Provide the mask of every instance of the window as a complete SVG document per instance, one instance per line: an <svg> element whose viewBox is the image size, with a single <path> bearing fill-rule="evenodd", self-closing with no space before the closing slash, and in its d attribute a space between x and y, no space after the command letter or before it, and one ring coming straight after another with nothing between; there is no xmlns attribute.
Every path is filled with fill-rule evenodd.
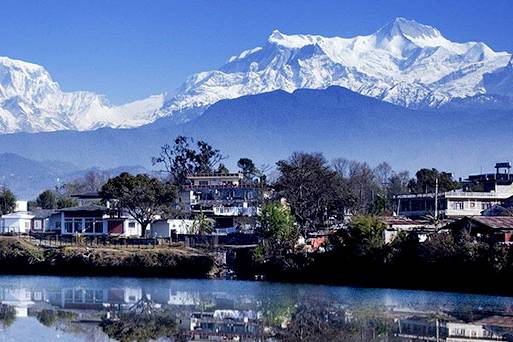
<svg viewBox="0 0 513 342"><path fill-rule="evenodd" d="M451 209L456 210L463 210L464 208L464 202L460 201L453 201L455 202L451 202Z"/></svg>
<svg viewBox="0 0 513 342"><path fill-rule="evenodd" d="M103 291L101 290L95 290L95 302L98 303L102 303L103 301Z"/></svg>
<svg viewBox="0 0 513 342"><path fill-rule="evenodd" d="M199 185L202 186L207 186L208 185L208 181L202 180L203 181L199 181Z"/></svg>
<svg viewBox="0 0 513 342"><path fill-rule="evenodd" d="M61 230L61 221L59 220L60 221L56 221L55 224L55 229L57 230Z"/></svg>
<svg viewBox="0 0 513 342"><path fill-rule="evenodd" d="M103 222L102 220L98 220L94 222L94 232L98 234L102 234L103 232Z"/></svg>
<svg viewBox="0 0 513 342"><path fill-rule="evenodd" d="M482 209L484 210L489 208L493 205L489 202L482 202Z"/></svg>
<svg viewBox="0 0 513 342"><path fill-rule="evenodd" d="M85 302L88 303L93 303L94 301L94 291L92 290L86 290L85 293Z"/></svg>
<svg viewBox="0 0 513 342"><path fill-rule="evenodd" d="M131 228L135 228L136 227L136 223L132 221L128 223L128 227Z"/></svg>
<svg viewBox="0 0 513 342"><path fill-rule="evenodd" d="M93 224L94 226L93 219L85 219L84 224L84 232L87 233L94 233Z"/></svg>
<svg viewBox="0 0 513 342"><path fill-rule="evenodd" d="M73 233L73 220L71 219L66 219L65 222L65 232L68 233Z"/></svg>
<svg viewBox="0 0 513 342"><path fill-rule="evenodd" d="M76 218L72 220L74 221L73 222L74 232L77 233L82 233L84 230L83 223L82 219Z"/></svg>

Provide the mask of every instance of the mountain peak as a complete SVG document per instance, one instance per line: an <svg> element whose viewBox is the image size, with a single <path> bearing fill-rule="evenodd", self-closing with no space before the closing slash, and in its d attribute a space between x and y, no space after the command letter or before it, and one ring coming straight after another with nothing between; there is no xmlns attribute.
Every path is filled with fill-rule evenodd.
<svg viewBox="0 0 513 342"><path fill-rule="evenodd" d="M378 30L374 35L376 38L379 45L383 44L387 45L387 42L398 39L410 42L420 47L433 47L444 46L450 43L441 33L439 30L431 26L419 23L413 20L410 20L402 17L398 17L388 24Z"/></svg>
<svg viewBox="0 0 513 342"><path fill-rule="evenodd" d="M289 35L283 33L276 29L272 31L272 32L267 41L271 44L279 45L288 48L301 48L307 45L311 45L317 43L318 41L323 39L323 37L315 35L305 35L301 34Z"/></svg>
<svg viewBox="0 0 513 342"><path fill-rule="evenodd" d="M398 17L388 24L381 28L378 32L380 34L385 34L389 36L395 36L400 35L405 36L408 38L426 38L428 37L432 38L443 37L439 30L431 26L422 24L415 21L407 19L402 17Z"/></svg>

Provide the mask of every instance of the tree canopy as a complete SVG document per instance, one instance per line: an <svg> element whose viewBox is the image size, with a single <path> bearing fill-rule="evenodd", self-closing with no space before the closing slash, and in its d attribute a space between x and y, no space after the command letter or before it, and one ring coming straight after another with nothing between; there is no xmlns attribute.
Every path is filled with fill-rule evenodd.
<svg viewBox="0 0 513 342"><path fill-rule="evenodd" d="M160 215L166 212L167 208L171 206L176 194L175 187L170 183L165 183L158 179L147 175L141 174L135 176L128 173L123 173L118 176L110 179L102 188L100 194L104 198L111 199L116 207L127 212L137 221L142 225L144 233L148 225L154 221L156 215Z"/></svg>
<svg viewBox="0 0 513 342"><path fill-rule="evenodd" d="M414 179L411 179L408 185L409 190L414 193L423 193L434 192L435 190L436 179L438 179L438 183L439 191L442 192L453 190L458 188L458 183L452 179L452 174L443 171L439 171L435 168L429 169L424 168L417 171Z"/></svg>
<svg viewBox="0 0 513 342"><path fill-rule="evenodd" d="M57 206L57 197L53 191L49 190L45 190L40 194L39 195L36 200L36 205L41 208L44 209L55 209Z"/></svg>
<svg viewBox="0 0 513 342"><path fill-rule="evenodd" d="M8 189L9 188L3 187L0 190L0 211L1 215L8 214L14 212L16 205L16 198L13 192Z"/></svg>
<svg viewBox="0 0 513 342"><path fill-rule="evenodd" d="M315 230L318 226L323 226L330 217L342 217L345 209L352 207L355 203L355 199L346 182L328 163L321 153L293 153L289 160L282 160L277 163L277 167L280 174L274 185L278 195L286 199L296 220L303 230Z"/></svg>
<svg viewBox="0 0 513 342"><path fill-rule="evenodd" d="M187 180L187 176L197 173L207 173L214 172L217 165L225 158L218 149L216 149L207 143L201 140L195 142L193 138L182 136L178 136L174 141L172 145L167 144L162 146L159 156L151 158L154 165L161 165L162 169L159 171L167 173L173 183L180 186L186 184Z"/></svg>

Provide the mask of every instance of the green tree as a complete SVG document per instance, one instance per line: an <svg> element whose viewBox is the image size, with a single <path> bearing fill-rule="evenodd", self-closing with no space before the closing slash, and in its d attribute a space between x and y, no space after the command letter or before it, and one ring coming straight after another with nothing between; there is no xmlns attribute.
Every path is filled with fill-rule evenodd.
<svg viewBox="0 0 513 342"><path fill-rule="evenodd" d="M314 230L318 227L324 226L328 219L333 217L339 219L343 217L345 209L352 207L355 203L355 198L344 179L329 165L323 155L319 153L293 153L289 160L281 160L276 164L280 175L274 185L278 195L285 198L290 206L292 212L303 231Z"/></svg>
<svg viewBox="0 0 513 342"><path fill-rule="evenodd" d="M354 256L361 257L367 257L371 258L382 251L384 244L384 238L383 234L386 227L378 218L372 215L358 215L353 217L346 231L342 231L343 237L343 242L345 245Z"/></svg>
<svg viewBox="0 0 513 342"><path fill-rule="evenodd" d="M58 197L56 204L58 209L65 208L74 207L79 205L78 201L76 199L68 197L67 197L62 196Z"/></svg>
<svg viewBox="0 0 513 342"><path fill-rule="evenodd" d="M245 183L246 182L251 182L255 177L259 175L258 169L257 168L251 159L247 158L241 158L237 163L237 165L240 169L243 175Z"/></svg>
<svg viewBox="0 0 513 342"><path fill-rule="evenodd" d="M44 209L55 209L57 206L57 197L53 191L49 190L46 190L39 194L39 195L36 200L36 205L41 208Z"/></svg>
<svg viewBox="0 0 513 342"><path fill-rule="evenodd" d="M217 171L215 172L222 174L227 174L229 173L229 169L222 163L221 162L218 166Z"/></svg>
<svg viewBox="0 0 513 342"><path fill-rule="evenodd" d="M134 176L128 173L123 173L118 176L110 179L102 188L100 194L103 198L112 200L114 204L117 208L125 211L141 224L143 235L147 228L155 219L156 215L160 215L166 212L166 208L170 206L176 195L175 187L170 183L165 183L156 178L153 178L147 175L141 174Z"/></svg>
<svg viewBox="0 0 513 342"><path fill-rule="evenodd" d="M4 187L3 186L0 190L0 211L1 215L8 214L14 212L16 205L16 198L14 194L8 188Z"/></svg>
<svg viewBox="0 0 513 342"><path fill-rule="evenodd" d="M447 172L439 171L435 168L429 169L424 168L417 171L414 179L410 180L408 187L411 192L416 193L427 193L435 191L436 181L438 178L438 187L440 192L450 191L458 188L459 184L452 179L452 174Z"/></svg>
<svg viewBox="0 0 513 342"><path fill-rule="evenodd" d="M212 233L214 226L214 220L209 218L202 212L194 219L192 227L192 231L191 233L203 235L205 234Z"/></svg>
<svg viewBox="0 0 513 342"><path fill-rule="evenodd" d="M296 243L299 236L298 228L294 221L294 218L288 207L278 202L270 202L263 206L256 231L257 236L261 239L261 243L256 252L257 259L265 259L278 254L282 254L291 251Z"/></svg>

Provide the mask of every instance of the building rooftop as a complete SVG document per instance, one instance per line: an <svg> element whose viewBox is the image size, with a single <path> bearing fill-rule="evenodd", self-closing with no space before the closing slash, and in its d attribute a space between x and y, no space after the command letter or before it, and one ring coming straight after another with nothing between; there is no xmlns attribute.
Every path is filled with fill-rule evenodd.
<svg viewBox="0 0 513 342"><path fill-rule="evenodd" d="M86 192L82 193L73 194L70 196L74 198L85 199L98 199L102 198L99 193L100 192Z"/></svg>
<svg viewBox="0 0 513 342"><path fill-rule="evenodd" d="M242 173L200 173L196 174L190 175L186 178L190 179L209 178L241 178L243 177Z"/></svg>
<svg viewBox="0 0 513 342"><path fill-rule="evenodd" d="M53 214L57 213L57 210L51 209L33 209L35 210L31 210L31 212L34 216L35 219L45 219L49 217Z"/></svg>
<svg viewBox="0 0 513 342"><path fill-rule="evenodd" d="M467 218L476 222L494 229L513 229L513 216L477 216L473 217L469 217Z"/></svg>
<svg viewBox="0 0 513 342"><path fill-rule="evenodd" d="M89 212L98 211L102 211L106 212L110 209L105 206L93 205L88 205L84 206L81 206L64 208L57 210L60 212L78 212L91 211Z"/></svg>

